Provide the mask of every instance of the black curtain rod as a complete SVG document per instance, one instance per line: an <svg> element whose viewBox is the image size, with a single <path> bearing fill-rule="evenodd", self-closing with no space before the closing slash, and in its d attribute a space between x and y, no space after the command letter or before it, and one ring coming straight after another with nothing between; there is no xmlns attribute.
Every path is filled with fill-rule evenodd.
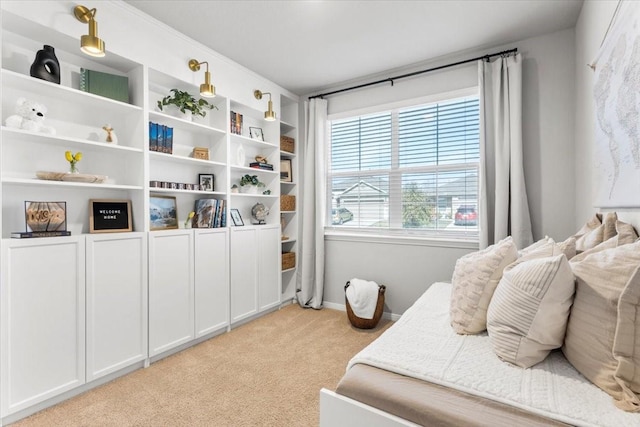
<svg viewBox="0 0 640 427"><path fill-rule="evenodd" d="M518 52L516 47L512 49L468 59L453 63L422 70L375 81L333 91L311 96L307 99L322 98L331 95L362 88L387 82L389 81L393 87L395 80L411 77L429 72L435 71L464 64L467 63L477 61L483 59L488 61L491 57L507 55Z"/></svg>

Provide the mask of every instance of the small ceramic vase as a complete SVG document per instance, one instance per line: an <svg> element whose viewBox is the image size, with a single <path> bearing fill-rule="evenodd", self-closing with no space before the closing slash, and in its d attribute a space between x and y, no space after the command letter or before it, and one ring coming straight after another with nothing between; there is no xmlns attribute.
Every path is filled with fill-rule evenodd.
<svg viewBox="0 0 640 427"><path fill-rule="evenodd" d="M55 53L54 47L48 45L44 45L43 49L38 51L34 61L30 69L30 76L48 81L53 83L60 84L60 65Z"/></svg>

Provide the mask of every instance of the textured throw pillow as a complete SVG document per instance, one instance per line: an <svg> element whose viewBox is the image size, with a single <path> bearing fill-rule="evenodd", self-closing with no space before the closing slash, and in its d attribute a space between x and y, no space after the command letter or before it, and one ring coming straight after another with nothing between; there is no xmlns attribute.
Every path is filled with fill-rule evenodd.
<svg viewBox="0 0 640 427"><path fill-rule="evenodd" d="M637 293L638 279L630 280L640 264L640 241L604 250L590 254L579 261L571 263L576 280L576 292L568 323L564 344L562 350L571 364L588 379L613 397L617 406L628 411L640 411L640 400L637 395L640 391L636 378L640 366L634 356L629 358L622 364L614 355L615 350L627 354L629 346L637 344L630 342L625 343L631 334L628 327L630 316L634 317L632 329L636 327L636 314L640 308L633 300ZM622 305L623 317L619 317L619 305ZM623 322L627 327L618 328L618 322ZM623 292L630 297L621 300Z"/></svg>
<svg viewBox="0 0 640 427"><path fill-rule="evenodd" d="M577 252L576 247L576 237L570 237L562 242L557 243L558 246L563 253L564 253L568 260L571 260L575 256Z"/></svg>
<svg viewBox="0 0 640 427"><path fill-rule="evenodd" d="M503 360L526 369L544 360L551 350L561 347L565 335L566 327L575 289L573 274L565 255L561 254L553 257L537 258L516 262L506 268L493 296L487 313L487 329L495 353Z"/></svg>
<svg viewBox="0 0 640 427"><path fill-rule="evenodd" d="M486 330L486 313L492 296L505 267L517 259L517 247L510 236L503 240L483 250L468 254L458 259L456 263L452 279L452 293L450 307L450 317L452 327L458 334L476 334Z"/></svg>

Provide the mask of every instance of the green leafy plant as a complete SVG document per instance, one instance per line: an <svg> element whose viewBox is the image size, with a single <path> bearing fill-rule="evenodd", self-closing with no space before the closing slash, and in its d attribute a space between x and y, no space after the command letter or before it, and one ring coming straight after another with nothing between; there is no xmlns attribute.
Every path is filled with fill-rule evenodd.
<svg viewBox="0 0 640 427"><path fill-rule="evenodd" d="M259 187L265 187L265 184L259 181L259 180L256 174L252 176L247 174L242 177L240 181L240 185L243 186L251 185Z"/></svg>
<svg viewBox="0 0 640 427"><path fill-rule="evenodd" d="M173 105L177 107L183 113L189 111L194 115L198 115L202 117L206 116L206 110L218 109L216 105L210 104L206 99L196 99L194 96L187 92L176 89L171 89L172 95L167 96L157 102L158 108L162 111L164 106Z"/></svg>

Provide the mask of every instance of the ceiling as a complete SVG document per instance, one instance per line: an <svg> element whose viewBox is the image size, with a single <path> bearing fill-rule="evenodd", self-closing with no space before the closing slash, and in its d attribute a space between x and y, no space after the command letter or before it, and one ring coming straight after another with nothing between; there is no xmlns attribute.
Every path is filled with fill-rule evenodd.
<svg viewBox="0 0 640 427"><path fill-rule="evenodd" d="M575 26L583 0L450 0L396 1L278 0L190 1L124 0L129 4L296 94L307 95L356 79L424 62L458 52L497 46Z"/></svg>

